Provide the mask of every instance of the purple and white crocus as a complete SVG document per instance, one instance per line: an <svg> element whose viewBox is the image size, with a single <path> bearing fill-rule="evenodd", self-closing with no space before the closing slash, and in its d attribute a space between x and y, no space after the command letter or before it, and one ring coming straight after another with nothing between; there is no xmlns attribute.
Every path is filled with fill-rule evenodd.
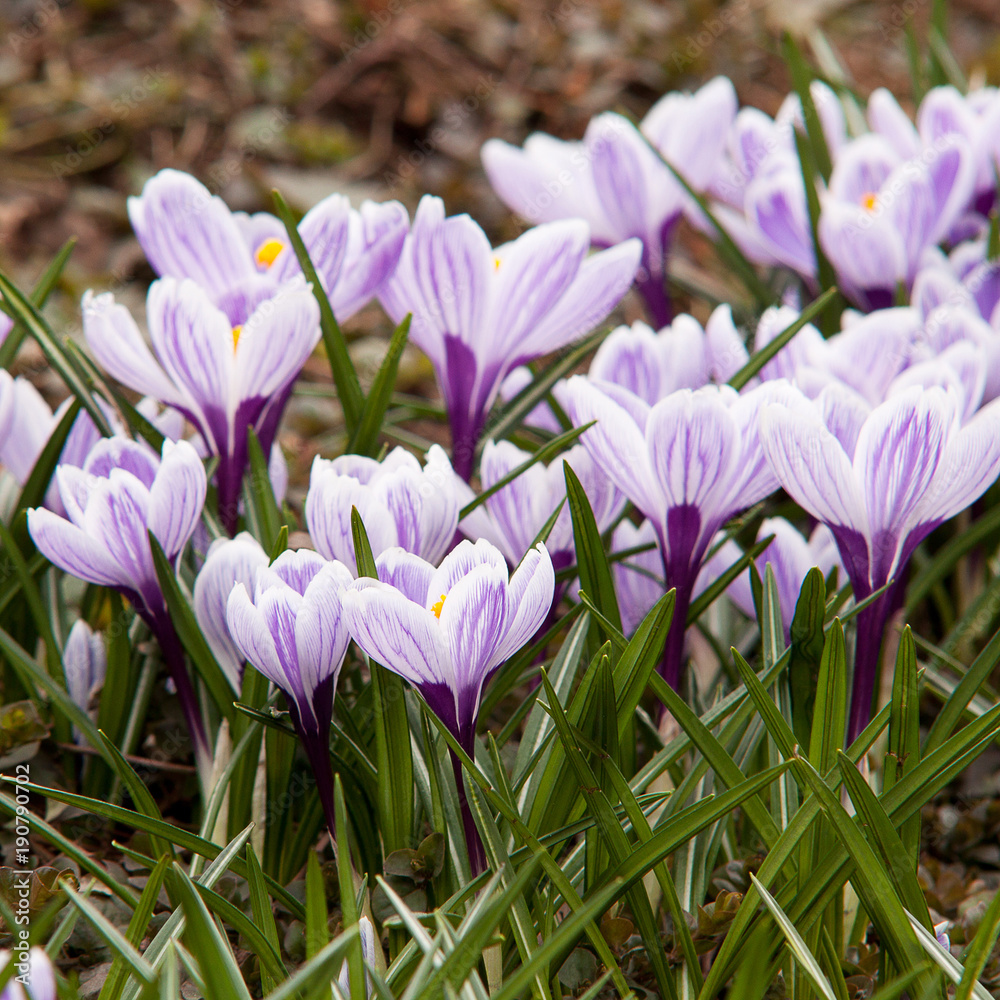
<svg viewBox="0 0 1000 1000"><path fill-rule="evenodd" d="M428 355L435 369L449 417L453 437L452 464L465 481L471 477L476 448L488 413L507 374L517 366L567 345L585 335L608 315L630 286L640 259L641 245L634 239L589 257L590 230L583 220L555 222L535 227L513 241L493 250L482 228L466 214L446 218L442 200L426 195L421 201L395 273L379 293L382 304L396 323L412 312L410 339Z"/></svg>
<svg viewBox="0 0 1000 1000"><path fill-rule="evenodd" d="M529 641L550 611L554 592L554 570L548 553L541 543L529 552L511 576L502 552L484 540L474 543L463 541L446 556L439 568L399 548L387 550L376 561L379 579L361 578L343 596L344 613L351 636L367 655L410 682L470 756L474 756L476 725L483 688L497 668ZM461 764L452 756L473 875L485 871L486 859L463 789Z"/></svg>
<svg viewBox="0 0 1000 1000"><path fill-rule="evenodd" d="M56 469L56 480L66 517L42 508L28 510L28 528L35 545L56 567L93 584L114 588L127 598L157 639L186 717L202 777L211 773L211 752L180 642L169 614L154 566L148 534L155 536L170 564L175 565L199 522L208 486L204 467L193 447L185 442L163 442L162 459L145 445L118 436L101 440L91 451L82 469L64 464Z"/></svg>
<svg viewBox="0 0 1000 1000"><path fill-rule="evenodd" d="M89 713L94 696L104 683L107 667L107 655L104 641L100 633L92 630L85 620L79 619L73 625L64 644L62 660L67 691L75 704L85 713ZM82 743L85 737L74 724L73 737L75 742Z"/></svg>
<svg viewBox="0 0 1000 1000"><path fill-rule="evenodd" d="M825 389L814 403L795 391L765 408L760 421L761 442L768 461L782 486L799 505L831 529L858 602L893 581L890 589L859 614L853 688L847 738L854 740L870 719L884 629L889 618L902 604L907 563L918 544L936 527L979 498L1000 474L1000 404L990 404L962 425L962 404L955 392L917 386L900 391L870 410L855 403L843 406L833 386Z"/></svg>
<svg viewBox="0 0 1000 1000"><path fill-rule="evenodd" d="M274 215L234 213L195 178L178 170L164 169L146 182L141 196L129 198L128 209L132 225L149 262L159 276L193 280L202 287L233 328L246 323L263 301L274 297L283 286L300 278L302 273L283 224ZM297 227L338 320L344 321L365 305L396 266L409 223L406 211L399 202L375 203L366 201L356 211L344 195L334 194L322 200L305 215Z"/></svg>
<svg viewBox="0 0 1000 1000"><path fill-rule="evenodd" d="M674 233L683 213L695 205L664 160L671 164L697 192L706 191L718 170L728 130L736 113L737 97L731 81L719 76L693 94L669 93L654 105L638 127L621 115L609 112L592 119L582 141L566 142L538 132L528 137L522 149L496 139L487 140L482 149L483 166L494 189L509 208L533 224L580 218L588 223L594 247L606 247L634 237L642 241L642 260L636 283L657 328L671 320L671 304L666 289L667 264Z"/></svg>
<svg viewBox="0 0 1000 1000"><path fill-rule="evenodd" d="M337 561L328 561L312 550L286 550L268 567L257 569L252 596L243 582L236 583L228 599L226 619L229 633L242 657L284 692L291 720L312 767L331 836L336 840L332 769L329 751L329 735L336 685L350 639L341 600L353 578L347 567Z"/></svg>
<svg viewBox="0 0 1000 1000"><path fill-rule="evenodd" d="M320 338L319 311L314 296L302 281L261 302L244 323L233 325L227 315L213 304L207 292L193 281L164 278L151 285L147 300L147 317L155 358L130 313L108 293L83 296L84 333L97 360L119 382L180 411L197 429L209 454L220 457L216 477L220 519L230 536L236 533L242 480L248 464L248 429L255 430L265 455L269 455L292 384Z"/></svg>
<svg viewBox="0 0 1000 1000"><path fill-rule="evenodd" d="M315 548L327 558L339 560L355 572L356 563L351 521L352 507L357 509L366 527L373 555L398 546L434 564L440 561L453 540L457 526L460 503L456 478L448 457L440 446L434 445L428 450L424 466L407 450L397 446L381 462L363 456L345 455L331 460L314 458L305 506L306 519Z"/></svg>
<svg viewBox="0 0 1000 1000"><path fill-rule="evenodd" d="M676 588L676 604L661 670L665 679L676 689L681 682L686 619L695 583L712 539L723 523L771 493L778 484L760 448L757 425L760 406L785 390L775 382L739 395L728 386L676 391L650 407L644 400L618 387L605 384L601 388L581 376L574 376L567 385L571 418L576 426L597 421L580 439L598 466L652 523L659 543L667 587Z"/></svg>

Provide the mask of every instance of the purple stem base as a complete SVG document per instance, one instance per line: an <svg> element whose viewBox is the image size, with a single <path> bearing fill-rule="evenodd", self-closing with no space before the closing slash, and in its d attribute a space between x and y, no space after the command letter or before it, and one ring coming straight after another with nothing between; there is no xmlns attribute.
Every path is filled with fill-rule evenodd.
<svg viewBox="0 0 1000 1000"><path fill-rule="evenodd" d="M488 865L483 844L473 818L470 805L465 792L463 769L459 758L453 751L449 750L451 757L458 794L464 832L473 878L477 877L487 869ZM463 749L474 759L474 739L468 741L468 746L463 745Z"/></svg>

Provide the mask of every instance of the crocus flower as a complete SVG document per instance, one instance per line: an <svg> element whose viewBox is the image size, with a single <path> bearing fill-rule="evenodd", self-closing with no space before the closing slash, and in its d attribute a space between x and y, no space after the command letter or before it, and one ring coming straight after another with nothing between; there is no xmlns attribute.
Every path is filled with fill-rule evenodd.
<svg viewBox="0 0 1000 1000"><path fill-rule="evenodd" d="M89 712L91 702L95 693L103 684L107 667L107 656L104 642L99 632L94 632L86 622L81 619L74 623L64 645L62 660L67 690L74 703L85 713ZM82 733L74 725L74 740L79 743L84 741Z"/></svg>
<svg viewBox="0 0 1000 1000"><path fill-rule="evenodd" d="M88 291L83 300L84 333L96 358L119 382L177 409L198 429L208 453L220 457L216 476L220 518L231 536L237 528L240 489L248 462L247 429L254 428L265 455L269 453L293 382L320 338L318 305L305 284L284 288L274 297L263 301L242 325L234 327L225 313L214 306L206 291L190 280L163 278L151 285L147 301L147 320L156 357L151 353L128 310L107 293L95 296Z"/></svg>
<svg viewBox="0 0 1000 1000"><path fill-rule="evenodd" d="M865 310L892 305L898 286L910 288L925 250L942 241L970 197L973 183L973 159L968 145L959 135L948 133L911 160L903 160L887 141L878 135L866 135L854 140L843 152L831 175L829 189L823 200L818 233L823 250L837 272L842 289Z"/></svg>
<svg viewBox="0 0 1000 1000"><path fill-rule="evenodd" d="M284 692L291 720L312 766L331 835L336 839L329 737L335 689L350 638L342 605L345 589L353 581L350 571L342 563L327 560L312 550L286 550L270 566L257 569L252 599L244 582L235 584L227 604L227 628L241 656Z"/></svg>
<svg viewBox="0 0 1000 1000"><path fill-rule="evenodd" d="M548 465L537 463L500 489L467 515L458 525L462 533L472 540L485 539L502 551L510 566L517 566L527 553L550 516L562 504L563 508L546 540L546 548L557 571L572 565L576 558L571 514L565 502L566 488L564 465L568 465L578 477L591 505L599 530L608 529L624 507L625 498L595 465L585 448L577 444ZM531 456L508 441L488 441L483 451L480 473L482 489L487 491ZM471 501L476 494L465 486L464 503Z"/></svg>
<svg viewBox="0 0 1000 1000"><path fill-rule="evenodd" d="M665 289L669 250L678 221L692 201L663 160L668 161L697 192L705 191L716 174L727 132L738 107L735 91L729 79L718 76L694 94L667 93L649 112L638 128L621 115L606 112L591 120L582 142L565 142L539 132L528 137L522 150L496 139L487 140L482 149L483 166L492 185L507 206L533 224L580 217L588 222L594 246L608 246L633 237L642 240L642 263L637 280L653 321L659 328L670 321L670 302Z"/></svg>
<svg viewBox="0 0 1000 1000"><path fill-rule="evenodd" d="M146 182L141 196L128 199L128 211L135 233L153 269L159 276L195 280L227 317L232 328L246 323L263 301L274 296L283 285L302 274L283 224L274 215L232 213L221 199L188 174L166 168ZM407 212L397 201L380 204L367 201L356 211L345 196L334 193L312 208L297 227L338 319L344 321L366 304L396 265L408 224Z"/></svg>
<svg viewBox="0 0 1000 1000"><path fill-rule="evenodd" d="M355 573L356 565L351 520L352 506L357 508L367 529L374 556L389 548L399 546L433 563L440 561L455 536L460 504L454 472L446 454L440 446L434 444L428 451L423 469L413 454L398 446L380 462L363 456L345 455L332 460L314 458L305 506L306 519L315 548L327 558L340 560Z"/></svg>
<svg viewBox="0 0 1000 1000"><path fill-rule="evenodd" d="M413 684L466 752L472 757L482 689L499 666L529 641L548 614L554 595L554 570L548 553L541 543L529 552L511 576L502 553L487 541L462 542L445 557L439 568L399 548L387 550L377 561L379 579L358 579L342 598L350 634L367 655ZM452 755L466 836L474 876L486 868L486 859L464 794L460 762Z"/></svg>
<svg viewBox="0 0 1000 1000"><path fill-rule="evenodd" d="M778 483L763 457L758 438L757 418L760 405L786 391L779 383L770 383L740 395L728 386L675 391L651 407L632 393L606 384L600 388L579 375L568 381L570 415L576 426L597 421L581 438L598 466L654 525L662 556L666 586L676 588L676 605L661 669L666 680L676 688L681 678L685 622L696 579L713 536L723 523L772 492Z"/></svg>
<svg viewBox="0 0 1000 1000"><path fill-rule="evenodd" d="M730 307L723 304L716 309L705 327L688 314L678 315L671 324L656 332L640 321L614 329L598 348L589 370L590 378L599 382L610 382L627 389L651 405L670 393L682 388L700 388L710 381L725 382L749 360L746 348L733 323Z"/></svg>
<svg viewBox="0 0 1000 1000"><path fill-rule="evenodd" d="M14 320L1 311L0 313L0 345L4 342L14 327Z"/></svg>
<svg viewBox="0 0 1000 1000"><path fill-rule="evenodd" d="M53 965L43 948L36 946L29 949L26 956L20 951L16 957L7 949L0 949L0 971L4 970L9 962L13 962L18 966L17 971L0 993L0 1000L57 1000L57 992L55 972Z"/></svg>
<svg viewBox="0 0 1000 1000"><path fill-rule="evenodd" d="M229 596L237 583L242 583L249 593L254 589L257 570L269 566L269 558L255 538L247 532L241 532L234 539L215 539L208 550L205 561L195 580L192 606L199 625L216 659L236 693L241 691L244 658L238 649L229 631L227 616Z"/></svg>
<svg viewBox="0 0 1000 1000"><path fill-rule="evenodd" d="M371 976L369 971L375 964L375 938L373 926L368 917L361 915L358 920L359 934L361 941L362 954L365 965L365 995L370 997L372 988ZM345 958L338 978L337 985L343 997L347 998L351 996L349 964Z"/></svg>
<svg viewBox="0 0 1000 1000"><path fill-rule="evenodd" d="M426 353L434 365L452 426L454 468L467 482L471 475L476 445L503 378L514 368L580 338L606 317L631 284L642 247L633 240L587 258L590 231L583 221L556 222L536 227L494 251L482 229L466 214L445 219L443 201L426 195L421 201L396 272L379 293L384 307L396 323L412 312L410 339Z"/></svg>
<svg viewBox="0 0 1000 1000"><path fill-rule="evenodd" d="M90 452L82 469L67 465L57 467L56 479L66 518L42 508L28 510L28 529L36 546L55 566L86 581L118 590L129 600L157 638L186 715L199 765L211 772L209 744L183 654L156 575L148 535L153 533L171 564L176 564L202 513L207 489L205 470L194 449L187 442L164 442L161 459L146 446L118 436L100 441Z"/></svg>
<svg viewBox="0 0 1000 1000"><path fill-rule="evenodd" d="M848 734L849 742L861 732L870 717L884 626L902 601L906 566L916 546L937 526L976 500L994 482L1000 469L1000 405L991 403L962 426L959 401L954 392L916 386L897 393L867 413L863 408L842 406L828 387L814 403L795 392L765 408L761 419L761 440L766 456L782 486L802 507L832 530L856 599L860 601L893 580L893 587L858 615L858 636Z"/></svg>

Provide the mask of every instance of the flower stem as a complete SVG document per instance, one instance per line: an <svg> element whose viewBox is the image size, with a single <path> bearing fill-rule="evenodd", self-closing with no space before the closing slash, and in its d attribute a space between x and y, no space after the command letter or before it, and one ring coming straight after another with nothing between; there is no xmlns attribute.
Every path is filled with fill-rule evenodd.
<svg viewBox="0 0 1000 1000"><path fill-rule="evenodd" d="M465 790L463 771L461 763L454 751L449 750L451 757L457 789L466 843L470 861L470 867L474 879L488 868L484 847L474 820ZM474 747L470 739L470 745L462 748L474 759Z"/></svg>

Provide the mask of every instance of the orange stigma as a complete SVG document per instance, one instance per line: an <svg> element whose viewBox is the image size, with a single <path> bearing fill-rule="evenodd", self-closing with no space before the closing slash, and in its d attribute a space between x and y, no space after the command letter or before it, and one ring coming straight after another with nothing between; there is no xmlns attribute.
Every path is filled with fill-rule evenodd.
<svg viewBox="0 0 1000 1000"><path fill-rule="evenodd" d="M234 352L237 347L238 343L242 330L242 325L235 325L232 329Z"/></svg>
<svg viewBox="0 0 1000 1000"><path fill-rule="evenodd" d="M861 197L861 204L863 208L870 212L874 211L878 201L877 194L873 192L868 192Z"/></svg>
<svg viewBox="0 0 1000 1000"><path fill-rule="evenodd" d="M440 618L446 598L446 594L442 594L439 600L434 604L433 604L431 609L437 619L441 619Z"/></svg>
<svg viewBox="0 0 1000 1000"><path fill-rule="evenodd" d="M277 238L272 238L267 240L258 247L254 255L254 259L259 267L270 268L279 254L284 249L285 243Z"/></svg>
<svg viewBox="0 0 1000 1000"><path fill-rule="evenodd" d="M494 267L495 271L499 271L501 264L501 259L498 257L494 257Z"/></svg>

